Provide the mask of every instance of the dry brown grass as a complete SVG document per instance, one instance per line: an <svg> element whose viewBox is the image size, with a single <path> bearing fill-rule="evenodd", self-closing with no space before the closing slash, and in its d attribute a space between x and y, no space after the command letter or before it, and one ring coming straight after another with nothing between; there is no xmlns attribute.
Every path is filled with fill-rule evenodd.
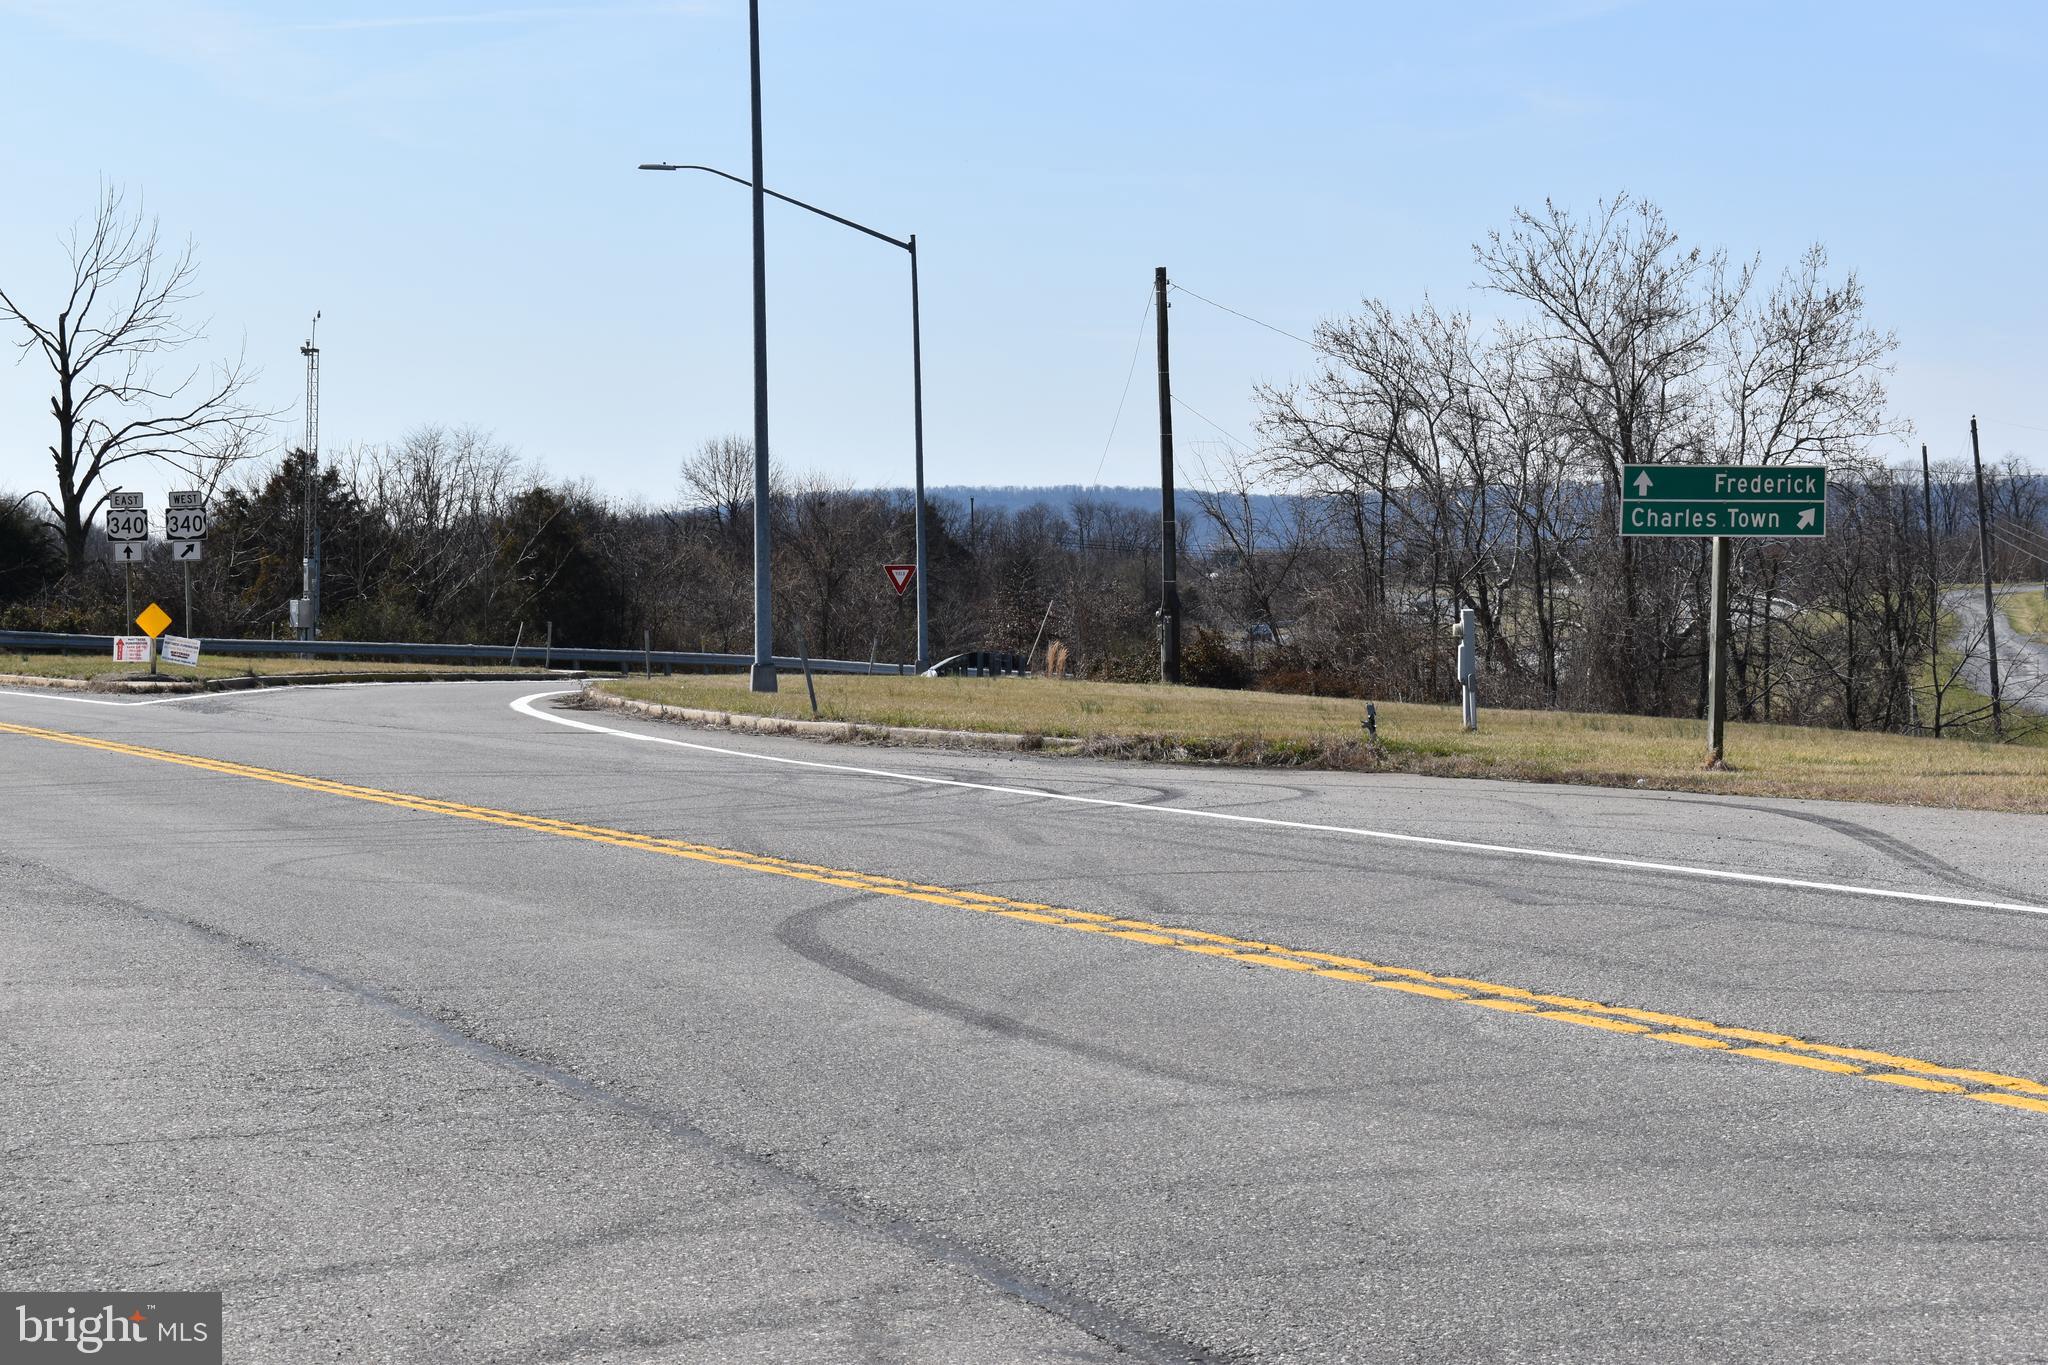
<svg viewBox="0 0 2048 1365"><path fill-rule="evenodd" d="M1368 747L1360 728L1364 705L1355 701L1276 694L1048 680L821 676L816 680L822 717L868 724L1066 736L1085 740L1081 752L1152 760L1343 768L1767 796L1808 797L2048 814L2048 748L1754 724L1729 726L1727 770L1703 769L1704 726L1698 721L1534 711L1483 710L1479 733L1463 733L1455 707L1389 703L1378 707L1380 744ZM799 719L810 715L800 677L784 677L782 692L765 695L749 692L743 677L727 675L602 682L608 693L672 705Z"/></svg>

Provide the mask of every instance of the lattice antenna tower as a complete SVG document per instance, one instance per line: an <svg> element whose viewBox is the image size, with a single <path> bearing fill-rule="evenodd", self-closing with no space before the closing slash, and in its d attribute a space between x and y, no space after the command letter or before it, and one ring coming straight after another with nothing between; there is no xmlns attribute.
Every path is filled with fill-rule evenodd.
<svg viewBox="0 0 2048 1365"><path fill-rule="evenodd" d="M316 310L307 342L302 345L300 353L306 358L307 371L306 424L305 449L317 462L319 422L319 351L317 344L317 325L322 314Z"/></svg>
<svg viewBox="0 0 2048 1365"><path fill-rule="evenodd" d="M316 310L307 339L299 351L306 361L306 425L303 449L306 469L306 516L304 553L309 562L315 553L315 516L313 509L317 493L319 414L319 350L317 346L317 326L321 313Z"/></svg>

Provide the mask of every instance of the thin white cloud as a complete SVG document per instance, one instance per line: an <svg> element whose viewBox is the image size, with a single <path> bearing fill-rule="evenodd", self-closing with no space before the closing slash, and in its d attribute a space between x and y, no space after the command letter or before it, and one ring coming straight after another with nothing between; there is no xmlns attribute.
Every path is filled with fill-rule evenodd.
<svg viewBox="0 0 2048 1365"><path fill-rule="evenodd" d="M666 3L598 6L543 6L429 15L400 15L339 20L290 26L290 32L352 32L442 26L468 26L515 25L565 20L612 19L703 14L708 7L702 4Z"/></svg>

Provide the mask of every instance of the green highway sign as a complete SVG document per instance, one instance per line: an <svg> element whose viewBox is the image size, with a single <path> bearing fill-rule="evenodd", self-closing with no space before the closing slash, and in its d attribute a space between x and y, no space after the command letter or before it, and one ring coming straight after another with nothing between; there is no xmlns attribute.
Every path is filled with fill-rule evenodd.
<svg viewBox="0 0 2048 1365"><path fill-rule="evenodd" d="M1820 466L1632 465L1623 466L1620 530L1623 536L1819 537L1826 533L1826 469Z"/></svg>

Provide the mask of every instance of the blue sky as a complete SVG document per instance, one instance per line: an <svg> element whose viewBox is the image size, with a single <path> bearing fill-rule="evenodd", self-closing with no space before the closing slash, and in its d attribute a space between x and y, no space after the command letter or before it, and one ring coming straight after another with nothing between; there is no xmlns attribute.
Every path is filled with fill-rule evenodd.
<svg viewBox="0 0 2048 1365"><path fill-rule="evenodd" d="M1108 440L1155 264L1195 291L1298 333L1368 295L1494 309L1471 290L1470 244L1520 204L1586 205L1622 189L1658 202L1687 238L1784 265L1814 239L1865 279L1873 321L1900 334L1895 402L1941 454L1966 454L1968 416L1983 415L1989 452L2048 452L2048 261L2043 250L2048 7L2031 4L1633 4L1578 0L1420 5L765 0L768 183L922 244L930 481L937 483L1148 482L1155 470L1149 339L1114 441ZM705 436L751 429L747 194L710 177L635 173L642 159L696 160L747 171L746 6L736 1L522 5L506 0L217 0L0 0L0 65L10 86L8 135L0 149L0 279L25 299L53 299L61 278L60 236L105 180L125 186L199 251L211 353L248 348L271 404L296 407L307 318L323 309L323 446L391 439L425 421L481 425L550 471L651 500L673 496L677 458ZM907 483L910 459L907 274L902 252L770 204L772 443L778 460L863 484ZM1253 383L1301 373L1310 356L1298 343L1183 299L1174 309L1176 392L1209 420L1248 439ZM47 375L32 360L0 368L0 489L47 483ZM1183 414L1183 444L1224 439Z"/></svg>

